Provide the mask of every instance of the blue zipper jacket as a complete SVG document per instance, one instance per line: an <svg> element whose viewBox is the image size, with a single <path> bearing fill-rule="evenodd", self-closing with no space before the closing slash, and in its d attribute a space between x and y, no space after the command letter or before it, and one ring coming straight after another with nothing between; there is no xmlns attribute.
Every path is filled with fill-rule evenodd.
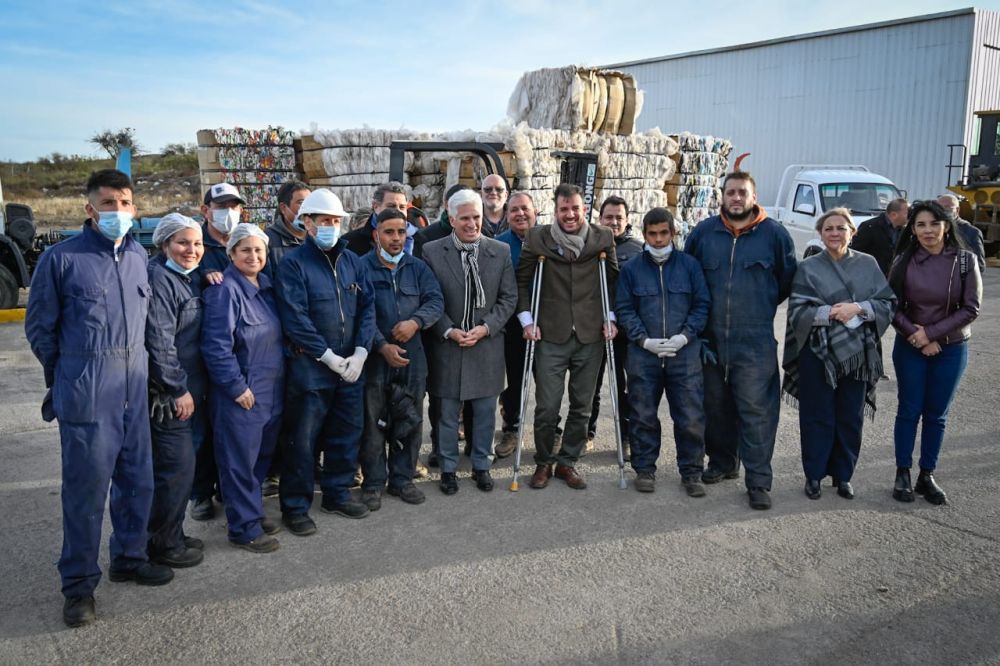
<svg viewBox="0 0 1000 666"><path fill-rule="evenodd" d="M149 357L149 379L151 385L175 398L190 392L197 404L207 396L207 377L201 354L200 341L202 320L201 275L198 269L185 276L167 267L165 255L160 254L149 261L148 274L151 296L148 312L145 341Z"/></svg>
<svg viewBox="0 0 1000 666"><path fill-rule="evenodd" d="M511 256L514 268L516 269L518 265L523 241L520 237L515 234L513 230L509 229L496 237L497 240L508 244L511 250Z"/></svg>
<svg viewBox="0 0 1000 666"><path fill-rule="evenodd" d="M663 264L657 264L646 250L626 264L619 274L615 304L615 312L619 326L624 330L631 342L640 345L647 338L668 338L678 334L684 334L690 342L695 342L707 323L710 304L709 291L697 259L675 249Z"/></svg>
<svg viewBox="0 0 1000 666"><path fill-rule="evenodd" d="M43 366L46 387L52 387L52 408L61 423L92 423L121 416L128 402L145 405L148 375L145 330L150 291L148 283L146 251L130 236L125 236L118 249L88 221L81 234L56 244L44 252L34 272L25 320L25 332L32 350Z"/></svg>
<svg viewBox="0 0 1000 666"><path fill-rule="evenodd" d="M210 234L209 227L209 223L205 222L202 227L204 254L199 266L199 271L203 274L213 272L224 272L231 262L225 246L216 241Z"/></svg>
<svg viewBox="0 0 1000 666"><path fill-rule="evenodd" d="M356 347L363 347L370 351L376 328L373 289L362 267L361 259L347 249L347 243L342 239L328 252L321 251L310 235L303 245L287 254L278 267L278 302L280 315L291 357L289 364L289 384L295 392L336 387L342 380L338 375L317 360L328 349L345 358L353 354Z"/></svg>
<svg viewBox="0 0 1000 666"><path fill-rule="evenodd" d="M391 339L391 330L398 322L411 319L416 321L422 330L427 330L440 318L444 307L442 291L436 277L427 265L421 260L404 253L395 271L383 266L374 249L361 258L362 269L373 287L376 319L376 327L374 333L373 351L377 351L388 342L399 343ZM427 366L422 335L418 332L406 343L401 345L407 352L406 357L411 361L407 368L413 378L426 378ZM388 372L388 366L381 354L374 353L369 356L366 365L368 383L385 383Z"/></svg>
<svg viewBox="0 0 1000 666"><path fill-rule="evenodd" d="M736 355L749 354L776 348L773 326L777 306L790 295L792 281L797 267L793 242L785 227L769 217L735 237L724 224L720 216L714 216L701 221L690 234L685 245L685 251L700 262L711 296L711 304L706 332L709 358L727 366Z"/></svg>

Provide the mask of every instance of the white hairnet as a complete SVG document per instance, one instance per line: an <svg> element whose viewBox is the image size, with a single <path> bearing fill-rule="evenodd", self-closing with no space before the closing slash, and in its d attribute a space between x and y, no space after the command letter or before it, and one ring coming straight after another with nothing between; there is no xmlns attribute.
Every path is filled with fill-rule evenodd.
<svg viewBox="0 0 1000 666"><path fill-rule="evenodd" d="M175 212L162 217L153 232L152 241L155 246L160 247L174 234L184 229L195 229L201 232L201 225L191 218Z"/></svg>
<svg viewBox="0 0 1000 666"><path fill-rule="evenodd" d="M269 243L269 238L256 224L250 223L241 223L236 225L235 229L231 233L227 245L227 253L231 253L239 242L249 237L256 237L261 239L264 243L266 248Z"/></svg>

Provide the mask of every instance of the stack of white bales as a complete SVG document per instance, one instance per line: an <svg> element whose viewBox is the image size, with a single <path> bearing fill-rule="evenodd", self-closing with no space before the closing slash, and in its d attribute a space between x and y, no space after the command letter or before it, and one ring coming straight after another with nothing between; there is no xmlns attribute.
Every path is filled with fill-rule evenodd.
<svg viewBox="0 0 1000 666"><path fill-rule="evenodd" d="M677 172L667 187L668 199L676 205L678 215L690 228L709 216L718 214L721 204L721 177L726 173L728 166L728 157L732 150L732 143L726 139L710 136L700 136L685 132L677 137L679 151L676 157L678 164Z"/></svg>
<svg viewBox="0 0 1000 666"><path fill-rule="evenodd" d="M300 177L296 169L295 152L293 145L294 133L283 128L270 126L264 129L224 128L197 131L198 155L202 194L212 185L227 182L236 186L246 202L244 209L244 222L268 223L277 205L276 198L277 191L281 184Z"/></svg>

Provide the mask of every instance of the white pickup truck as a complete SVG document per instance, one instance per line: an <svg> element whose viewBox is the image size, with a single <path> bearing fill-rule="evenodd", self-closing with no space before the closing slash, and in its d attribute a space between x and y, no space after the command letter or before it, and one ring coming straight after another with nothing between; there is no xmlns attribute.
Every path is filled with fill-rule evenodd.
<svg viewBox="0 0 1000 666"><path fill-rule="evenodd" d="M800 258L811 241L819 242L815 227L816 221L824 212L837 207L845 207L851 210L856 225L884 212L888 203L894 199L906 196L890 179L872 172L864 165L807 165L793 164L785 169L779 186L777 204L768 210L770 216L785 225L794 240L797 254Z"/></svg>

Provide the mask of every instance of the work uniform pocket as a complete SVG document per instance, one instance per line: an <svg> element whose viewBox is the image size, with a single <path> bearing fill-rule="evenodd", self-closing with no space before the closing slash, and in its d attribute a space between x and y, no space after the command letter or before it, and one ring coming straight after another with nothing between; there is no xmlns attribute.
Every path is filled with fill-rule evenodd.
<svg viewBox="0 0 1000 666"><path fill-rule="evenodd" d="M93 287L70 291L68 306L70 314L65 324L75 331L81 328L80 333L85 336L94 335L103 331L108 323L107 293L103 287ZM82 347L87 348L97 347L97 340L85 340Z"/></svg>
<svg viewBox="0 0 1000 666"><path fill-rule="evenodd" d="M55 382L52 391L53 409L59 422L76 423L94 423L97 419L97 410L96 359L80 356L61 356L58 362Z"/></svg>

